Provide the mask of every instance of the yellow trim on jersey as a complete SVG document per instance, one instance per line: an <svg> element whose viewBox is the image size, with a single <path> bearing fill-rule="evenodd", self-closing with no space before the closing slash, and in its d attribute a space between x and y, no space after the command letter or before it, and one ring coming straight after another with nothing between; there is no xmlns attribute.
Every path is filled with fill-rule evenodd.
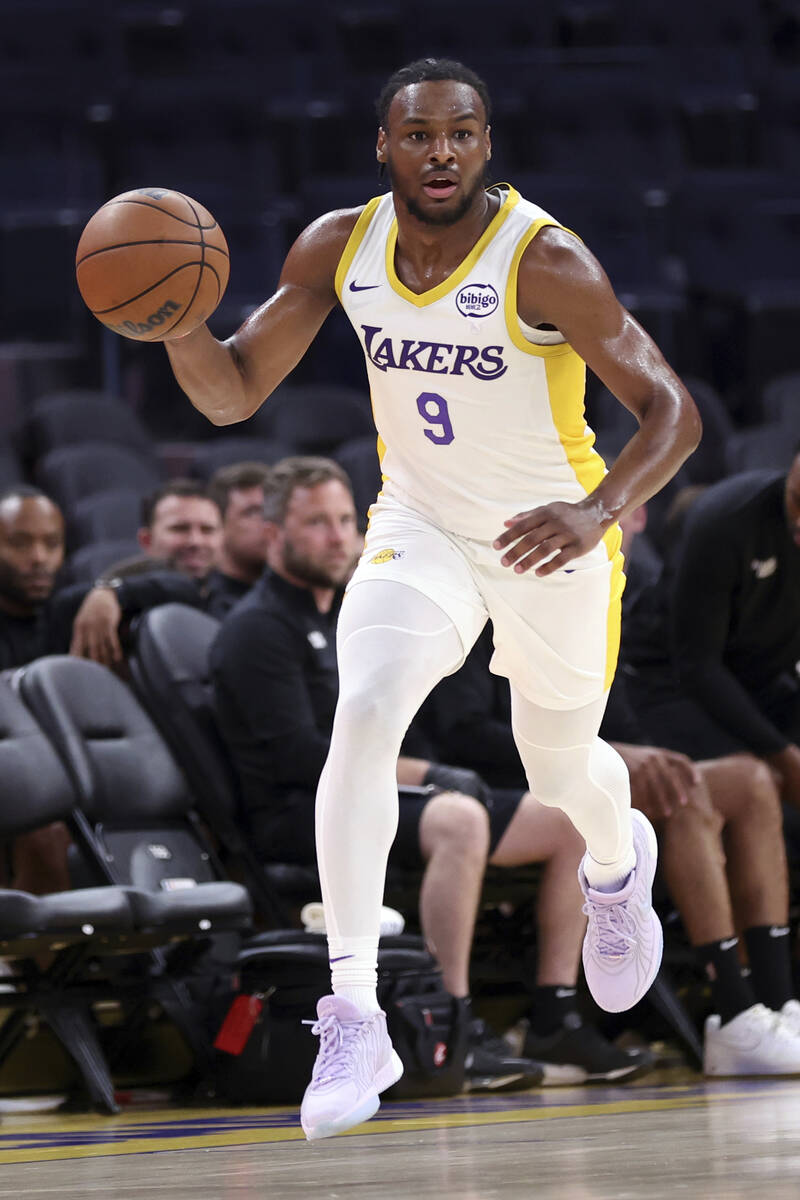
<svg viewBox="0 0 800 1200"><path fill-rule="evenodd" d="M519 323L518 308L518 275L521 259L529 244L541 229L547 226L565 228L550 217L543 217L533 222L522 236L515 249L510 268L506 288L504 307L507 330L514 345L525 353L538 357L548 358L572 352L571 346L567 343L560 343L552 345L538 345L529 341L523 333Z"/></svg>
<svg viewBox="0 0 800 1200"><path fill-rule="evenodd" d="M369 200L364 207L356 222L339 261L335 275L335 289L338 300L342 303L342 291L345 279L357 251L365 236L378 205L383 197L379 195Z"/></svg>
<svg viewBox="0 0 800 1200"><path fill-rule="evenodd" d="M605 465L603 459L594 449L594 434L587 430L584 406L585 364L576 353L572 352L569 357L549 358L544 363L552 418L562 446L578 481L587 494L593 491L605 477ZM609 688L613 680L619 651L621 618L621 599L625 584L624 559L621 550L622 534L616 523L604 535L603 540L609 560L612 565L607 623L607 642L605 688Z"/></svg>
<svg viewBox="0 0 800 1200"><path fill-rule="evenodd" d="M420 294L413 292L402 283L395 270L395 254L398 231L397 219L393 221L386 241L386 271L392 289L401 297L417 307L424 307L441 299L461 283L467 276L520 199L519 193L508 185L495 185L507 187L507 194L500 207L474 246L452 274L435 287Z"/></svg>

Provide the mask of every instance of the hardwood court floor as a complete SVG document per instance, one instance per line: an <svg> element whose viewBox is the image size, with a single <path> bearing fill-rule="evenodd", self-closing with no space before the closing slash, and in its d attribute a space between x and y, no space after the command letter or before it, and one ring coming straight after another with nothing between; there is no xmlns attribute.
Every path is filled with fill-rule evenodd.
<svg viewBox="0 0 800 1200"><path fill-rule="evenodd" d="M304 1140L290 1109L130 1109L117 1117L54 1114L4 1117L0 1130L0 1199L44 1200L307 1200L316 1197L338 1200L440 1200L668 1200L732 1200L763 1196L765 1200L797 1200L800 1196L800 1081L692 1081L682 1085L560 1089L510 1095L384 1105L377 1118L350 1134L312 1144Z"/></svg>

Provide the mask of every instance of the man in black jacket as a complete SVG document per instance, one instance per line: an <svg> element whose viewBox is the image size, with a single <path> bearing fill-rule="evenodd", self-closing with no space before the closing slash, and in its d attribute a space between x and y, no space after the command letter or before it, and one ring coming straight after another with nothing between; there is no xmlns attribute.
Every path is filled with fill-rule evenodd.
<svg viewBox="0 0 800 1200"><path fill-rule="evenodd" d="M800 445L787 475L772 471L749 472L711 486L689 510L675 565L672 598L673 653L680 682L700 713L692 725L705 740L706 750L714 744L751 752L763 758L781 776L784 801L800 809ZM683 725L676 733L688 736Z"/></svg>

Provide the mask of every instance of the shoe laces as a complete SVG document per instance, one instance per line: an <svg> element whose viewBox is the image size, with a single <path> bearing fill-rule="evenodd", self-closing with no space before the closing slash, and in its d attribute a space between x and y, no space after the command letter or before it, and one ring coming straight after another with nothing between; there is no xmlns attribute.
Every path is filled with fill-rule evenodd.
<svg viewBox="0 0 800 1200"><path fill-rule="evenodd" d="M347 1077L360 1034L366 1024L365 1020L342 1021L332 1013L322 1019L315 1021L305 1020L301 1023L311 1026L311 1033L320 1037L320 1046L312 1075L312 1084L322 1086Z"/></svg>
<svg viewBox="0 0 800 1200"><path fill-rule="evenodd" d="M596 952L600 957L617 959L625 956L631 947L636 944L636 923L623 904L602 904L587 900L583 906L583 912L593 924L593 928Z"/></svg>

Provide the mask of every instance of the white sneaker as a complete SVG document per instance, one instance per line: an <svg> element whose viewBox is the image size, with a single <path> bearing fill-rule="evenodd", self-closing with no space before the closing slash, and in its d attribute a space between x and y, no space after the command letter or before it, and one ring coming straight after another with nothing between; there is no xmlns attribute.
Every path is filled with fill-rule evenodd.
<svg viewBox="0 0 800 1200"><path fill-rule="evenodd" d="M308 1140L315 1140L340 1133L372 1117L379 1108L379 1094L398 1080L403 1074L403 1066L388 1037L385 1014L381 1011L365 1017L355 1005L343 997L332 995L321 998L317 1008L318 1019L311 1031L320 1037L320 1045L312 1076L301 1105L301 1124Z"/></svg>
<svg viewBox="0 0 800 1200"><path fill-rule="evenodd" d="M786 1025L800 1038L800 1002L796 999L791 999L783 1005L780 1011Z"/></svg>
<svg viewBox="0 0 800 1200"><path fill-rule="evenodd" d="M719 1014L710 1016L705 1023L704 1056L703 1067L705 1075L724 1076L757 1075L791 1075L800 1073L800 1029L794 1028L781 1013L776 1013L761 1004L756 1004L739 1014L725 1025L721 1025Z"/></svg>
<svg viewBox="0 0 800 1200"><path fill-rule="evenodd" d="M636 865L622 889L616 893L602 893L591 888L585 876L582 862L577 875L586 900L583 909L588 919L582 954L586 982L595 1002L607 1012L621 1012L630 1009L643 997L653 983L661 962L663 947L662 926L652 907L652 886L657 862L657 842L652 826L642 813L633 808L631 815Z"/></svg>

